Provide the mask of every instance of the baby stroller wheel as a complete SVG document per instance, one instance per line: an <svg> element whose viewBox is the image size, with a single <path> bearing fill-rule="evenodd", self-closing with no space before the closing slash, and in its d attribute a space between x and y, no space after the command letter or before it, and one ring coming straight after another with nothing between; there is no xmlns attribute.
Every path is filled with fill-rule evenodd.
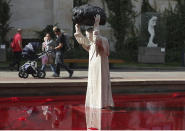
<svg viewBox="0 0 185 131"><path fill-rule="evenodd" d="M19 72L18 75L20 78L23 78L23 72Z"/></svg>
<svg viewBox="0 0 185 131"><path fill-rule="evenodd" d="M23 78L24 74L24 70L23 72L20 68L18 75L20 78Z"/></svg>
<svg viewBox="0 0 185 131"><path fill-rule="evenodd" d="M32 73L33 78L34 77L38 77L38 74L36 73Z"/></svg>
<svg viewBox="0 0 185 131"><path fill-rule="evenodd" d="M28 73L24 72L23 73L23 78L28 78Z"/></svg>
<svg viewBox="0 0 185 131"><path fill-rule="evenodd" d="M46 73L44 72L46 71L41 70L39 71L38 72L38 77L41 78L45 78Z"/></svg>

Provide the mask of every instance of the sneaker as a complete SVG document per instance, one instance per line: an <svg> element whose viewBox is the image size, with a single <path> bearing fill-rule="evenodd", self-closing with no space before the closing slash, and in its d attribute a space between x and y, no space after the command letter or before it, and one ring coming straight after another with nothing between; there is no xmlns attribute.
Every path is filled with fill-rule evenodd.
<svg viewBox="0 0 185 131"><path fill-rule="evenodd" d="M73 74L74 71L72 70L69 74L69 78L71 78Z"/></svg>

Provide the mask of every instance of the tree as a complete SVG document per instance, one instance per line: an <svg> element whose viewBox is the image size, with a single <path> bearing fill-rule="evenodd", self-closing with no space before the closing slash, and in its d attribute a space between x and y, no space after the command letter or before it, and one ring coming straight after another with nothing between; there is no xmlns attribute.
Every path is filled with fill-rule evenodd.
<svg viewBox="0 0 185 131"><path fill-rule="evenodd" d="M111 25L111 26L114 30L114 36L116 37L117 41L115 46L116 50L116 57L118 57L124 59L130 59L133 54L134 54L135 57L135 51L133 52L130 51L137 50L136 40L134 30L133 32L134 27L134 23L135 13L133 10L133 6L131 1L129 0L106 0L108 7L110 11L110 15L108 19L108 21ZM133 37L133 39L132 40L129 38ZM136 42L133 42L134 41Z"/></svg>
<svg viewBox="0 0 185 131"><path fill-rule="evenodd" d="M166 57L168 62L180 62L182 59L182 52L185 52L185 17L185 4L184 0L177 0L177 4L175 9L170 8L165 11L163 16L165 20L166 24L166 33L167 31L166 39L167 37L166 44Z"/></svg>
<svg viewBox="0 0 185 131"><path fill-rule="evenodd" d="M153 8L152 7L149 3L148 0L143 0L141 9L141 13L148 12L155 12L157 11Z"/></svg>
<svg viewBox="0 0 185 131"><path fill-rule="evenodd" d="M11 28L8 22L9 21L11 16L10 11L10 1L4 0L0 0L0 43L6 43L6 42L5 38L7 34Z"/></svg>
<svg viewBox="0 0 185 131"><path fill-rule="evenodd" d="M87 4L88 0L74 0L74 6L80 6L84 4Z"/></svg>

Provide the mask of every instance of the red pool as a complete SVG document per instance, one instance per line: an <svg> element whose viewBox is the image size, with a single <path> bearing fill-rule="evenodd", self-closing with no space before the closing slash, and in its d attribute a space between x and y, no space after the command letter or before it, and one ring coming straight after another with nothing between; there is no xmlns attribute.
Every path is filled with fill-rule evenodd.
<svg viewBox="0 0 185 131"><path fill-rule="evenodd" d="M0 130L35 130L33 129L41 130L59 130L84 130L88 129L121 130L146 130L150 129L159 130L185 130L185 93L171 93L169 94L131 95L114 95L114 100L116 105L115 109L111 110L105 110L85 109L84 106L85 96L68 96L46 97L22 97L0 98Z"/></svg>

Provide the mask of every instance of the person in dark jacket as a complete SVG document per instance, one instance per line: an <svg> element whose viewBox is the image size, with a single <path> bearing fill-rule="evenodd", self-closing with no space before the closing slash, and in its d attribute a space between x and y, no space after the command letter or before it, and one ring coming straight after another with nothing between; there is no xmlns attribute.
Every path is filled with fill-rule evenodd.
<svg viewBox="0 0 185 131"><path fill-rule="evenodd" d="M57 46L55 47L56 53L55 63L56 65L56 71L57 75L55 75L55 77L59 77L60 75L60 68L63 67L67 70L69 74L69 78L71 78L73 74L73 70L72 70L67 66L64 64L64 52L65 48L64 47L66 43L65 44L65 39L64 35L59 28L55 26L53 29L54 32L57 38L56 40Z"/></svg>

